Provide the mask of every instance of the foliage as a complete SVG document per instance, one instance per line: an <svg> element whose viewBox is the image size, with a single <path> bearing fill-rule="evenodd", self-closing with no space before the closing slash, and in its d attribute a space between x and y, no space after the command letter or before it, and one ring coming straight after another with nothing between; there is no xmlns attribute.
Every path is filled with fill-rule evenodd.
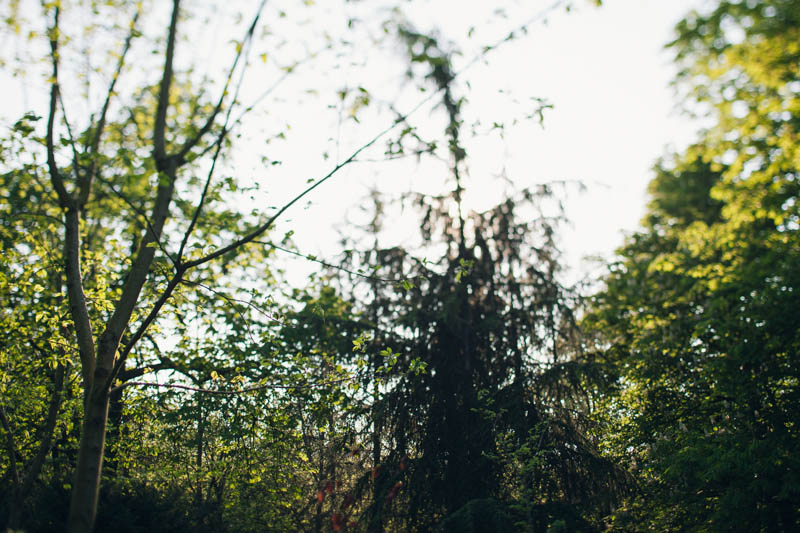
<svg viewBox="0 0 800 533"><path fill-rule="evenodd" d="M790 530L798 526L798 449L792 407L798 403L797 216L798 10L790 0L722 2L709 13L688 16L673 46L683 69L679 80L697 112L710 112L718 124L684 154L659 164L644 229L629 239L585 321L591 336L582 337L573 314L581 300L576 289L563 285L557 233L562 220L559 183L515 191L484 211L469 210L464 199L470 165L467 117L469 85L457 67L459 53L438 33L416 28L391 1L343 20L340 42L324 26L301 51L273 26L302 27L313 2L261 7L223 52L231 58L222 77L205 74L187 42L218 13L213 4L64 0L31 7L12 1L4 15L5 29L27 44L14 68L46 68L39 112L16 117L0 140L3 170L0 194L0 409L2 427L0 507L10 526L52 531L71 513L71 531L89 531L99 501L95 531L316 531L595 531L606 516L617 528ZM393 83L390 97L347 78L340 86L304 87L301 82L270 102L259 164L275 177L290 129L279 104L301 93L336 115L336 131L351 134L368 118L386 117L388 126L340 157L338 138L319 157L332 166L277 208L240 161L254 155L237 128L274 87L244 103L244 71L259 63L276 86L302 66L302 53L349 58L356 51L370 69L378 52L402 50L410 81L399 92L439 103L428 118L440 135L400 111ZM374 217L362 242L351 232L352 247L338 266L304 255L329 270L287 291L272 252L293 253L290 230L280 243L271 240L275 221L302 198L381 141L385 160L439 161L446 190L404 195L397 208L419 215L420 235L401 246L384 245L382 215L398 206L375 194ZM468 66L529 29L525 23L481 50ZM303 159L311 142L299 135ZM644 491L629 493L635 476ZM538 99L537 117L550 106Z"/></svg>
<svg viewBox="0 0 800 533"><path fill-rule="evenodd" d="M621 528L633 530L642 519L653 529L788 531L798 528L799 444L795 416L798 394L798 275L798 214L796 205L799 162L796 142L798 101L797 2L761 1L757 2L723 2L706 14L693 13L678 25L678 39L672 44L684 69L678 83L692 95L695 109L705 109L716 122L697 145L658 166L650 190L652 199L641 230L629 239L605 280L605 287L595 298L586 323L601 333L598 346L619 375L617 391L602 399L604 413L611 425L606 442L608 451L624 459L643 481L645 493L616 517Z"/></svg>

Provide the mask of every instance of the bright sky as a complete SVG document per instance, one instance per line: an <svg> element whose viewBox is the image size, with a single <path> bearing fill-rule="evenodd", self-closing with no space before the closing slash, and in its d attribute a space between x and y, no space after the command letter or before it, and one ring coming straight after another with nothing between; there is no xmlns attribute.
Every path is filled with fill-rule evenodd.
<svg viewBox="0 0 800 533"><path fill-rule="evenodd" d="M643 213L652 164L670 147L680 149L693 140L697 126L675 111L676 102L669 84L674 72L669 53L662 48L671 38L673 25L691 9L705 5L705 0L606 0L602 8L593 8L587 0L569 15L560 10L530 26L528 35L500 47L465 73L472 86L467 93L469 118L480 117L484 125L532 109L530 97L544 98L555 106L545 115L544 128L533 122L509 130L504 143L490 136L470 144L470 179L466 204L480 209L501 198L503 185L491 176L503 168L517 189L552 180L583 180L589 191L570 190L565 202L573 226L565 231L562 242L570 265L582 272L589 270L580 258L592 255L608 256L623 242L623 233L635 230ZM331 70L300 67L283 92L264 105L269 114L254 118L276 129L284 121L292 126L289 137L265 148L272 159L282 159L282 165L266 167L257 160L235 159L227 170L234 176L254 176L264 192L257 205L279 205L304 187L306 178L324 175L339 151L342 157L387 125L387 117L342 125L323 118L315 108L292 104L291 95L311 86L333 96L337 87L363 85L355 71L385 82L387 95L400 81L384 64L367 59L360 69L347 67ZM397 193L431 188L436 179L418 173L413 166L389 164L375 167L353 165L314 192L278 225L277 234L293 229L295 243L305 252L330 258L340 251L337 228L343 228L369 187ZM483 46L552 4L552 0L511 1L507 20L490 16L495 4L474 0L413 1L402 4L421 32L441 27L441 36L465 50L461 65L472 57L469 47ZM230 58L230 48L213 44L212 36L225 27L221 17L202 39L189 39L199 65L221 64ZM369 14L362 2L344 4L350 13L330 12L321 22L319 13L339 3L319 3L306 10L319 23L345 28L346 17ZM2 105L3 116L10 118L36 98L23 95L24 87L3 77L10 88ZM243 129L245 151L263 153L264 139L252 122ZM247 79L256 94L274 81L274 74L259 73L255 64ZM424 94L396 92L398 109L408 111ZM430 105L411 118L424 128ZM407 217L390 223L399 231L416 219ZM354 48L352 55L370 57L368 45ZM240 2L233 8L247 14L253 2ZM292 33L274 16L271 23L282 31ZM269 37L262 44L273 62ZM476 27L474 40L465 39L470 27ZM510 105L509 93L521 103ZM320 157L326 149L332 159ZM325 111L324 98L317 103Z"/></svg>
<svg viewBox="0 0 800 533"><path fill-rule="evenodd" d="M546 27L535 32L529 46L528 68L515 68L511 62L507 67L512 84L529 86L552 101L555 107L547 116L543 129L536 130L533 136L519 140L523 158L518 164L528 169L533 180L545 180L550 177L583 180L588 188L587 193L570 195L567 202L568 215L573 221L573 228L566 232L563 243L572 264L577 267L582 256L600 254L607 256L622 243L623 232L630 232L638 226L647 200L646 189L654 162L669 147L680 149L693 140L697 126L676 111L674 95L668 85L674 74L670 54L662 48L671 39L673 25L691 9L703 3L696 0L608 0L602 9L582 9L578 12L556 18Z"/></svg>
<svg viewBox="0 0 800 533"><path fill-rule="evenodd" d="M571 267L586 274L594 263L582 260L587 256L611 257L614 249L621 245L625 234L637 228L647 201L646 189L655 160L669 149L681 149L693 140L698 126L676 110L676 100L669 85L674 73L670 54L662 47L671 39L673 25L689 11L702 5L703 0L607 0L601 10L585 6L566 15L563 10L549 17L547 25L533 24L528 36L499 49L487 58L489 64L465 75L473 81L474 92L469 95L471 114L489 121L504 114L504 99L491 89L510 89L519 99L535 96L545 98L555 105L546 115L543 129L534 123L512 130L505 146L487 141L484 147L477 143L470 153L473 182L467 197L468 204L480 208L499 198L501 185L486 176L503 165L517 188L553 180L582 180L589 189L583 194L571 189L565 202L572 225L564 231L562 243ZM364 175L352 170L315 194L306 213L291 216L296 241L301 250L325 256L338 251L329 221L340 221L346 208L355 205L349 186L356 180L367 186L374 184L384 190L403 190L410 178L379 173ZM482 2L441 1L425 3L418 15L432 26L441 26L443 36L457 39L481 19ZM545 7L551 2L526 2L526 10L533 14L532 3Z"/></svg>

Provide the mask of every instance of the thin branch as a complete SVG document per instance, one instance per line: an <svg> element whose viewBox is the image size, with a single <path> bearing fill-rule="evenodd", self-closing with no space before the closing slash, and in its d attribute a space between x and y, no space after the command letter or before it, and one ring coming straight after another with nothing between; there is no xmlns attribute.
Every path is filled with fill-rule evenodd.
<svg viewBox="0 0 800 533"><path fill-rule="evenodd" d="M159 360L164 360L164 357L162 356L162 352L156 341L151 335L147 334L146 333L145 338L145 339L149 341L155 352Z"/></svg>
<svg viewBox="0 0 800 533"><path fill-rule="evenodd" d="M281 320L253 303L240 298L229 296L203 283L189 280L183 280L182 284L198 286L226 300L233 306L237 303L244 305L254 310L268 319L279 324L284 324ZM237 311L243 319L244 315L237 309ZM256 342L252 338L250 334L252 342ZM249 324L248 327L248 335L249 331Z"/></svg>
<svg viewBox="0 0 800 533"><path fill-rule="evenodd" d="M294 71L294 69L287 69L273 84L266 89L245 108L238 114L236 118L231 124L231 128L239 124L245 116L261 103L264 99L277 89ZM316 53L312 53L305 59L309 59L314 57Z"/></svg>
<svg viewBox="0 0 800 533"><path fill-rule="evenodd" d="M396 284L401 283L406 279L394 280L396 279L383 278L348 269L319 259L314 256L301 253L301 252L285 248L268 241L252 241L257 244L262 244L283 252L317 263L323 266L341 271L351 275L374 281Z"/></svg>
<svg viewBox="0 0 800 533"><path fill-rule="evenodd" d="M129 381L113 388L111 392L131 386L139 386L177 389L200 393L220 395L236 395L264 390L275 390L279 389L288 390L303 390L327 386L352 381L357 376L348 376L348 377L335 380L324 381L311 384L299 385L267 384L243 388L238 390L229 390L207 389L203 388L177 384L149 382L135 381Z"/></svg>
<svg viewBox="0 0 800 533"><path fill-rule="evenodd" d="M231 104L227 110L222 129L213 144L216 147L200 199L179 247L177 255L178 261L182 260L185 247L196 225L206 201L218 159L222 150L223 142L230 130L228 126L234 106L238 98L243 83L248 61L242 69L236 86ZM256 15L238 51L223 89L223 93L212 116L207 124L208 128L221 107L229 84L245 46L247 46L248 55L252 44L252 36L266 0L262 0ZM182 159L189 150L185 148L178 157ZM197 140L206 133L207 129L198 133Z"/></svg>
<svg viewBox="0 0 800 533"><path fill-rule="evenodd" d="M177 254L177 261L181 262L183 257L183 253L190 237L196 225L205 203L217 162L222 148L223 140L228 130L224 125L222 131L214 145L216 147L211 163L198 204L194 211L192 218L188 227L185 232L180 244Z"/></svg>
<svg viewBox="0 0 800 533"><path fill-rule="evenodd" d="M120 372L118 376L118 381L126 382L139 377L147 373L163 370L177 370L179 365L167 357L156 363L126 370Z"/></svg>
<svg viewBox="0 0 800 533"><path fill-rule="evenodd" d="M168 33L167 46L165 54L165 63L159 87L159 95L154 123L153 140L153 155L160 171L167 157L165 139L166 119L169 102L169 94L172 82L175 45L180 6L180 0L173 0L173 6Z"/></svg>
<svg viewBox="0 0 800 533"><path fill-rule="evenodd" d="M54 132L58 98L59 93L58 74L59 57L58 40L60 8L56 6L54 10L53 23L48 31L51 54L52 70L50 84L50 99L46 138L47 162L52 184L58 196L61 207L66 208L72 204L73 200L67 191L62 177L59 171L55 158Z"/></svg>
<svg viewBox="0 0 800 533"><path fill-rule="evenodd" d="M458 77L489 53L493 51L505 43L513 39L516 33L527 30L529 26L546 18L549 14L565 4L566 0L555 0L551 5L545 8L514 28L504 37L489 45L484 46L480 52L476 54L466 65L456 72L455 72L451 81Z"/></svg>
<svg viewBox="0 0 800 533"><path fill-rule="evenodd" d="M251 42L259 19L267 0L262 0L250 25L243 40L239 43L236 55L229 72L221 94L217 104L204 125L193 138L189 139L183 146L176 156L182 161L189 152L211 128L218 114L221 111L228 88L246 45ZM230 116L230 111L235 103L236 99L235 96L228 110L228 118L226 118L226 124ZM218 140L221 144L225 129ZM245 73L243 68L242 75ZM236 91L238 94L238 87Z"/></svg>
<svg viewBox="0 0 800 533"><path fill-rule="evenodd" d="M285 69L284 73L270 86L266 89L246 107L227 125L227 135L238 125L239 125L246 115L251 112L268 96L282 84L294 71L301 62L297 62L293 69ZM216 143L213 143L201 150L194 159L202 157L216 147ZM315 57L318 53L312 53L307 56L306 60Z"/></svg>
<svg viewBox="0 0 800 533"><path fill-rule="evenodd" d="M188 280L182 280L183 284L198 286L225 300L235 311L244 322L247 331L247 335L252 343L257 344L251 330L249 322L237 303L241 303L249 306L260 312L262 311L254 304L229 296L202 283ZM264 312L265 315L271 318Z"/></svg>
<svg viewBox="0 0 800 533"><path fill-rule="evenodd" d="M382 163L392 161L405 159L411 157L416 157L418 158L426 154L443 161L442 157L437 156L427 149L421 149L403 153L401 154L391 155L381 158L363 158L354 160L353 163Z"/></svg>
<svg viewBox="0 0 800 533"><path fill-rule="evenodd" d="M105 98L91 144L90 151L91 160L89 169L86 172L82 181L78 183L79 189L78 203L82 206L87 202L91 189L92 182L97 172L99 145L106 123L107 114L114 91L115 87L124 67L126 56L131 46L132 40L137 35L136 27L142 8L142 4L139 4L133 17L130 24L130 30L124 42L123 48L118 60L117 66L115 70Z"/></svg>
<svg viewBox="0 0 800 533"><path fill-rule="evenodd" d="M73 169L75 174L76 182L81 179L79 157L77 147L67 115L65 105L62 96L59 91L58 99L67 133L73 159Z"/></svg>

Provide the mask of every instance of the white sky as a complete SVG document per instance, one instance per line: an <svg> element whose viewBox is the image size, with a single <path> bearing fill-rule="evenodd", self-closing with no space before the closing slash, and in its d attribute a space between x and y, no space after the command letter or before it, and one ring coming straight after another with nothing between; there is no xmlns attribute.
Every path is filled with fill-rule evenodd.
<svg viewBox="0 0 800 533"><path fill-rule="evenodd" d="M669 149L680 149L693 141L698 126L676 110L676 100L669 85L674 73L670 54L662 47L671 39L673 25L689 11L702 5L702 0L607 0L602 8L583 7L566 14L561 11L549 17L547 25L532 25L528 36L495 51L487 58L489 64L465 75L473 81L474 93L470 93L470 113L490 121L504 114L502 98L491 99L492 88L509 89L519 98L544 97L555 105L547 114L543 128L533 124L515 129L505 146L487 141L486 146L475 145L470 152L473 181L467 197L468 204L484 209L500 196L500 185L486 176L504 165L517 188L552 180L582 180L589 189L584 193L571 190L565 202L572 225L563 232L562 244L571 267L585 274L595 263L582 260L587 256L612 257L614 249L622 244L624 234L637 228L647 201L646 189L655 160ZM342 220L344 210L359 200L352 195L354 180L366 187L375 184L382 190L416 189L402 172L366 174L350 170L312 196L313 205L290 216L296 242L302 250L324 256L338 252L330 222ZM484 2L437 1L425 3L419 17L440 28L444 37L458 38L479 18ZM536 2L538 10L551 2Z"/></svg>
<svg viewBox="0 0 800 533"><path fill-rule="evenodd" d="M572 190L565 200L572 227L565 231L562 242L570 265L586 273L583 256L600 255L607 257L622 243L623 233L635 230L643 213L652 164L669 147L680 149L693 140L698 126L675 111L676 101L668 85L674 73L669 53L662 46L671 39L673 25L691 9L705 5L705 0L605 0L603 8L591 8L588 1L568 15L561 10L548 17L547 24L532 24L528 35L498 48L463 76L471 81L468 114L489 124L498 117L514 116L530 97L546 98L555 108L545 114L544 129L532 122L509 131L505 143L490 139L470 144L470 184L467 205L482 209L501 196L501 184L489 176L504 167L517 189L552 180L582 180L589 188L585 194ZM291 92L308 85L335 95L335 87L362 85L360 78L347 79L350 72L368 72L373 80L383 77L387 95L398 82L386 65L367 62L366 67L315 71L299 68L294 81L266 107L270 114L255 117L271 127L284 121L293 127L286 141L267 146L269 156L284 163L266 170L259 161L239 159L228 169L233 176L252 173L265 192L258 205L278 205L304 187L305 178L322 176L333 164L320 156L327 149L335 160L337 138L341 156L387 125L387 117L342 125L321 117L320 111L292 103ZM295 242L302 251L330 258L339 251L337 229L347 225L342 220L360 203L368 187L394 192L429 188L429 176L418 176L413 166L390 164L376 167L353 165L316 191L279 224L277 234L293 229ZM404 8L422 31L439 26L443 38L452 40L466 51L462 63L471 57L469 47L494 42L494 38L551 4L551 0L512 1L508 19L486 24L494 3L475 0L438 0L409 2ZM3 76L7 90L0 109L6 119L18 119L18 111L37 97L23 94L24 87ZM217 55L221 64L231 51L192 36L195 58L212 65ZM246 148L264 145L257 126L245 123L241 140ZM334 17L366 14L364 2L347 3L348 14L330 13L326 24L341 24ZM256 71L247 78L254 85L253 94L273 82L274 75ZM397 92L399 109L408 111L422 95ZM321 1L307 9L309 16L331 7ZM423 127L430 109L424 108L412 119ZM473 41L465 40L467 30L474 25L478 30ZM405 220L389 221L398 231L409 224ZM521 107L508 104L508 92L523 103ZM252 2L238 2L235 8L246 13Z"/></svg>
<svg viewBox="0 0 800 533"><path fill-rule="evenodd" d="M532 153L528 155L534 179L545 179L549 176L584 180L589 189L585 194L569 196L567 208L574 227L565 234L563 243L572 264L578 266L580 257L599 254L607 256L622 243L622 234L637 228L647 202L646 187L652 176L650 169L668 147L680 149L694 140L697 126L676 111L674 94L668 85L674 75L670 54L662 48L671 39L673 25L691 9L702 3L695 0L608 0L602 9L587 9L554 19L550 25L536 33L530 44L531 70L508 68L514 83L529 84L553 101L555 108L547 117L544 128L524 142Z"/></svg>

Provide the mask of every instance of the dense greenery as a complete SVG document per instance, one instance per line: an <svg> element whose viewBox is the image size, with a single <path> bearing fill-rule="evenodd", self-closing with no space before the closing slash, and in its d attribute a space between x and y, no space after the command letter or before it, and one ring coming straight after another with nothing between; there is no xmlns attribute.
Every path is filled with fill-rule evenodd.
<svg viewBox="0 0 800 533"><path fill-rule="evenodd" d="M695 109L708 111L716 123L695 146L658 164L650 186L651 202L641 231L631 236L594 301L586 324L600 333L596 346L618 375L617 388L602 398L603 414L610 425L605 436L607 449L635 469L643 492L616 516L627 529L643 522L655 530L790 531L800 526L800 444L797 425L800 331L798 283L800 252L797 197L800 148L797 143L800 105L800 50L797 37L800 7L797 2L723 2L709 14L692 14L678 26L678 37L672 45L684 70L678 80Z"/></svg>
<svg viewBox="0 0 800 533"><path fill-rule="evenodd" d="M788 0L723 1L680 21L671 48L681 69L675 84L688 111L706 115L711 125L690 148L657 162L642 228L628 238L592 296L565 285L558 243L562 183L511 192L488 210L472 213L463 202L473 136L482 134L466 123L469 83L455 64L460 52L438 34L421 31L388 1L371 21L348 19L342 37L322 32L324 48L354 53L353 36L368 37L397 60L411 94L435 105L425 119L382 105L367 87L340 86L319 100L353 128L371 111L392 126L331 165L334 169L284 206L265 211L253 202L258 187L234 175L238 122L254 109L239 102L243 67L255 56L276 77L292 75L300 61L297 49L284 49L271 30L257 32L262 15L303 26L306 15L261 6L237 39L223 85L209 85L182 54L187 28L203 27L211 13L166 3L45 1L37 10L12 2L4 13L6 30L31 45L30 55L14 59L23 66L45 65L47 80L41 111L14 118L0 139L0 516L11 531L76 531L643 531L793 531L800 528L800 444L798 433L800 320L800 215L796 201L800 177L800 3ZM367 224L348 228L340 262L301 254L287 235L273 235L277 216L375 144L385 143L385 162L410 157L444 185L435 192L372 196ZM78 64L87 35L122 51L97 59L105 93L79 92L62 70ZM275 253L299 255L319 267L300 288L290 288ZM386 230L400 212L420 233L398 244ZM479 59L516 36L480 48ZM281 161L263 155L261 164L276 169ZM142 23L152 8L162 22ZM271 133L273 140L291 135L286 127ZM259 38L275 47L260 56Z"/></svg>

